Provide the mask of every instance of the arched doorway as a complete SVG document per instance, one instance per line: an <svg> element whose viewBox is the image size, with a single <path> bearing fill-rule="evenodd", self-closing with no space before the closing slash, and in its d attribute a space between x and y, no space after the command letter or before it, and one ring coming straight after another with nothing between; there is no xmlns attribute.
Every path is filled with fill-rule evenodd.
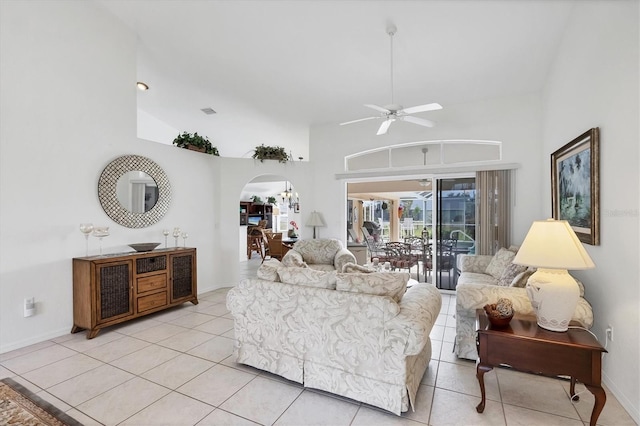
<svg viewBox="0 0 640 426"><path fill-rule="evenodd" d="M255 177L245 184L239 195L239 262L240 280L249 276L255 276L255 272L263 260L261 254L252 248L252 242L247 236L249 229L258 224L261 219L264 225L270 232L286 234L293 221L299 227L301 214L299 198L294 184L286 176L270 174L263 174Z"/></svg>

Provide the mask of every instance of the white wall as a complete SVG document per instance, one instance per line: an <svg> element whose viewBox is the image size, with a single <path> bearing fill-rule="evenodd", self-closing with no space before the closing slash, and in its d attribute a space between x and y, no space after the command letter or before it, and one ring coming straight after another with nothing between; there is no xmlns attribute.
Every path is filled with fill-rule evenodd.
<svg viewBox="0 0 640 426"><path fill-rule="evenodd" d="M436 118L437 126L429 129L403 122L395 122L387 135L375 136L379 122L371 121L346 126L328 125L313 127L311 131L311 160L318 174L326 175L322 183L315 188L316 202L313 208L323 212L329 228L323 235L344 239L346 231L346 184L335 179L335 174L344 172L344 156L378 147L420 141L456 139L479 139L503 141L503 163L520 163L521 167L515 173L515 190L513 224L513 242L517 243L522 241L532 221L538 217L541 187L546 181L541 175L541 156L539 146L541 138L540 123L541 116L539 95L524 95L519 97L500 99L471 104L445 105ZM324 200L331 200L330 208L325 207ZM342 198L336 194L345 194Z"/></svg>
<svg viewBox="0 0 640 426"><path fill-rule="evenodd" d="M127 243L164 240L162 229L178 226L190 234L186 244L198 248L198 283L200 292L238 283L238 204L242 187L257 175L268 173L287 177L299 190L302 202L311 195L312 178L307 162L280 164L274 161L258 163L253 160L220 158L136 138L136 38L125 26L91 2L30 1L26 2L2 2L0 29L0 83L2 87L0 145L0 353L67 333L72 327L72 258L86 255L84 237L78 229L82 221L110 227L111 235L103 240L104 253L128 251ZM172 187L172 202L167 214L159 223L145 229L129 229L112 222L102 210L97 197L97 182L102 169L114 158L127 154L145 155L158 163L166 172ZM35 296L38 314L23 319L23 298ZM90 251L97 255L98 242L91 236ZM302 229L303 236L310 235L311 229Z"/></svg>
<svg viewBox="0 0 640 426"><path fill-rule="evenodd" d="M168 125L164 122L138 108L137 111L137 136L142 139L171 145L176 136L178 136L181 132L177 129ZM138 96L144 96L144 92L143 94L138 94Z"/></svg>
<svg viewBox="0 0 640 426"><path fill-rule="evenodd" d="M550 176L549 156L556 150L591 127L600 127L600 164L601 244L597 246L584 245L596 264L596 269L573 273L585 283L585 296L593 306L595 321L593 330L601 342L605 342L605 330L608 325L614 326L614 341L608 344L608 354L604 357L603 380L635 420L639 421L640 384L639 359L640 276L639 261L639 194L634 187L639 181L638 163L639 153L639 51L638 34L639 13L637 1L615 1L611 2L585 2L576 4L544 93L543 112L543 154L544 176ZM543 185L542 207L541 214L550 210L551 197L549 185Z"/></svg>

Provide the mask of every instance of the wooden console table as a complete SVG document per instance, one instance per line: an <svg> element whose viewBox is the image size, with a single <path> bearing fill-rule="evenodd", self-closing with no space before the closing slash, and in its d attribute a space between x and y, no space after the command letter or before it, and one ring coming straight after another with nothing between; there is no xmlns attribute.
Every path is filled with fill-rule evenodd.
<svg viewBox="0 0 640 426"><path fill-rule="evenodd" d="M561 375L570 376L570 394L573 399L578 398L575 393L575 384L577 380L583 383L595 397L595 401L590 420L590 425L594 426L606 402L606 395L601 385L601 360L604 349L593 335L584 329L571 328L566 332L554 332L538 327L535 316L521 316L516 314L507 327L493 330L483 309L477 309L476 314L478 360L477 367L477 377L481 391L481 402L476 408L479 413L484 412L485 400L484 373L490 371L496 366L507 365L519 371L553 377Z"/></svg>
<svg viewBox="0 0 640 426"><path fill-rule="evenodd" d="M197 268L195 248L177 248L173 249L160 249L147 252L133 252L78 258L73 258L73 325L71 334L87 329L87 340L95 337L102 328L129 320L187 302L198 304L197 295Z"/></svg>

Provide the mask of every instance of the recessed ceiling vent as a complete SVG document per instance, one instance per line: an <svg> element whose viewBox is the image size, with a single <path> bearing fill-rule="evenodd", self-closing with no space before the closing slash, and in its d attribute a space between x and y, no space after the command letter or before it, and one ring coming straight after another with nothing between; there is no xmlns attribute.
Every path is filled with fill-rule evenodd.
<svg viewBox="0 0 640 426"><path fill-rule="evenodd" d="M201 109L205 114L210 115L216 114L216 111L209 107Z"/></svg>

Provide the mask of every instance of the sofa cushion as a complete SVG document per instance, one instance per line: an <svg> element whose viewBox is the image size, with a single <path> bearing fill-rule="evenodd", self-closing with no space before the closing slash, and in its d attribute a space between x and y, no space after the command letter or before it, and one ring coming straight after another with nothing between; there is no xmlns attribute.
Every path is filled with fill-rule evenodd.
<svg viewBox="0 0 640 426"><path fill-rule="evenodd" d="M408 281L410 277L409 273L387 272L375 272L373 273L338 273L336 289L340 291L344 291L384 296L388 296L398 303L406 291Z"/></svg>
<svg viewBox="0 0 640 426"><path fill-rule="evenodd" d="M494 255L486 269L485 272L490 275L499 280L504 271L514 258L516 254L514 252L504 248L500 248L496 254Z"/></svg>
<svg viewBox="0 0 640 426"><path fill-rule="evenodd" d="M458 278L458 284L480 284L497 285L497 280L493 276L483 273L467 272L463 272Z"/></svg>
<svg viewBox="0 0 640 426"><path fill-rule="evenodd" d="M328 264L333 265L334 260L336 253L342 249L342 244L339 240L333 239L313 239L311 240L299 240L294 246L293 250L301 254L305 262L312 264Z"/></svg>
<svg viewBox="0 0 640 426"><path fill-rule="evenodd" d="M354 273L358 272L365 273L369 273L376 272L375 269L370 268L366 266L359 265L351 262L347 262L349 263L344 264L341 272L346 273Z"/></svg>
<svg viewBox="0 0 640 426"><path fill-rule="evenodd" d="M527 266L510 263L504 270L502 274L498 280L497 284L501 286L510 286L516 276L523 272L527 269Z"/></svg>
<svg viewBox="0 0 640 426"><path fill-rule="evenodd" d="M271 259L266 261L261 264L257 271L257 276L258 278L270 281L279 282L280 280L277 272L278 268L283 267L280 261L276 259Z"/></svg>
<svg viewBox="0 0 640 426"><path fill-rule="evenodd" d="M307 267L318 271L332 271L336 272L336 271L333 265L323 264L307 264Z"/></svg>
<svg viewBox="0 0 640 426"><path fill-rule="evenodd" d="M310 268L283 267L276 269L281 282L288 284L292 284L331 289L336 289L336 271L321 271Z"/></svg>
<svg viewBox="0 0 640 426"><path fill-rule="evenodd" d="M297 267L304 268L308 267L307 263L304 260L300 254L290 249L284 257L283 255L282 263L284 266L291 267Z"/></svg>

